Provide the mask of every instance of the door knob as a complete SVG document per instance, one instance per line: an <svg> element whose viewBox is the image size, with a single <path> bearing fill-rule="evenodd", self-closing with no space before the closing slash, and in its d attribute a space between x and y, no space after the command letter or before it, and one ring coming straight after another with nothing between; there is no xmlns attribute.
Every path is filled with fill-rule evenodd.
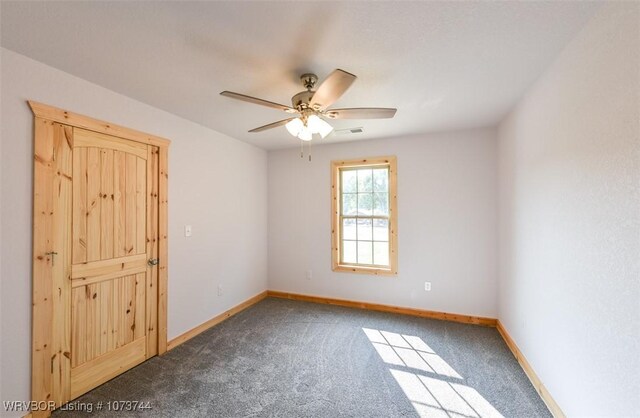
<svg viewBox="0 0 640 418"><path fill-rule="evenodd" d="M155 258L152 258L148 260L148 264L151 266L154 266L158 264L159 263L159 259Z"/></svg>

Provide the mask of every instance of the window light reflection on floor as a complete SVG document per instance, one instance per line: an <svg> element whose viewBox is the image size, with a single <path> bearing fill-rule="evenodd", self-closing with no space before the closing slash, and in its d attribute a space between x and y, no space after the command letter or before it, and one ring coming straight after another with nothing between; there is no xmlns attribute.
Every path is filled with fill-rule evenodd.
<svg viewBox="0 0 640 418"><path fill-rule="evenodd" d="M383 361L392 366L407 368L412 371L401 370L394 368L390 368L390 372L419 415L423 417L435 418L442 417L471 418L504 418L484 397L473 388L463 384L464 379L445 361L430 348L420 337L397 334L392 332L363 328L364 332ZM433 376L424 375L425 371Z"/></svg>

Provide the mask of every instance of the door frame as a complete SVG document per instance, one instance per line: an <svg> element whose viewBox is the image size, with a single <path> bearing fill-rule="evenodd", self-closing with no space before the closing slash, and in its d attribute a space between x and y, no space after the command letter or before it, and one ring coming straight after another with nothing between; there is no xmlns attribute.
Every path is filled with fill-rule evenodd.
<svg viewBox="0 0 640 418"><path fill-rule="evenodd" d="M32 364L31 374L32 390L31 397L38 410L31 411L33 416L49 416L53 406L57 408L65 397L60 394L61 389L60 380L66 378L59 371L65 369L58 364L70 355L54 336L53 328L70 326L55 319L54 310L54 298L61 294L56 288L55 277L68 275L67 271L59 271L54 275L54 257L51 253L57 251L55 247L61 240L57 224L70 221L70 214L55 210L56 195L53 187L57 185L59 194L71 193L63 183L66 173L62 173L55 155L54 140L71 142L67 127L84 129L158 147L159 176L158 181L158 262L157 350L158 356L167 352L168 236L168 152L170 141L164 138L120 126L62 109L33 101L27 101L34 115L33 241L32 288ZM54 139L54 124L64 125L63 138ZM61 263L71 259L65 251L57 260Z"/></svg>

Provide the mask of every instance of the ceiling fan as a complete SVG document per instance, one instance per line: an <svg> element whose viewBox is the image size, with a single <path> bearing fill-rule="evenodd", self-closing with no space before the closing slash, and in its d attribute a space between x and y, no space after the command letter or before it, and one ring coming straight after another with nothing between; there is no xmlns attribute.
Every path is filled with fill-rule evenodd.
<svg viewBox="0 0 640 418"><path fill-rule="evenodd" d="M314 134L318 134L323 138L333 131L333 127L324 119L372 119L391 118L395 115L397 108L345 108L329 109L331 105L342 96L355 80L357 76L337 68L314 90L319 77L312 73L303 74L300 78L306 90L295 94L292 98L292 106L288 106L242 94L228 91L220 92L223 96L284 111L295 116L252 129L248 132L259 132L285 125L290 134L304 141L311 141Z"/></svg>

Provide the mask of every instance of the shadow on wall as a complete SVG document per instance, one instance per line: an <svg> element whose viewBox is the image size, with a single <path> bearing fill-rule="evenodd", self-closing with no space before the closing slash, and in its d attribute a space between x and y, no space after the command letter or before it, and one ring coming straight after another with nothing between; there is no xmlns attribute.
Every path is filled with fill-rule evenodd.
<svg viewBox="0 0 640 418"><path fill-rule="evenodd" d="M430 348L420 337L404 335L367 328L362 328L383 361L387 364L393 366L388 369L418 414L422 417L437 418L441 417L480 418L505 418L488 401L473 388L463 384L464 380L453 368ZM398 367L409 370L402 370Z"/></svg>

